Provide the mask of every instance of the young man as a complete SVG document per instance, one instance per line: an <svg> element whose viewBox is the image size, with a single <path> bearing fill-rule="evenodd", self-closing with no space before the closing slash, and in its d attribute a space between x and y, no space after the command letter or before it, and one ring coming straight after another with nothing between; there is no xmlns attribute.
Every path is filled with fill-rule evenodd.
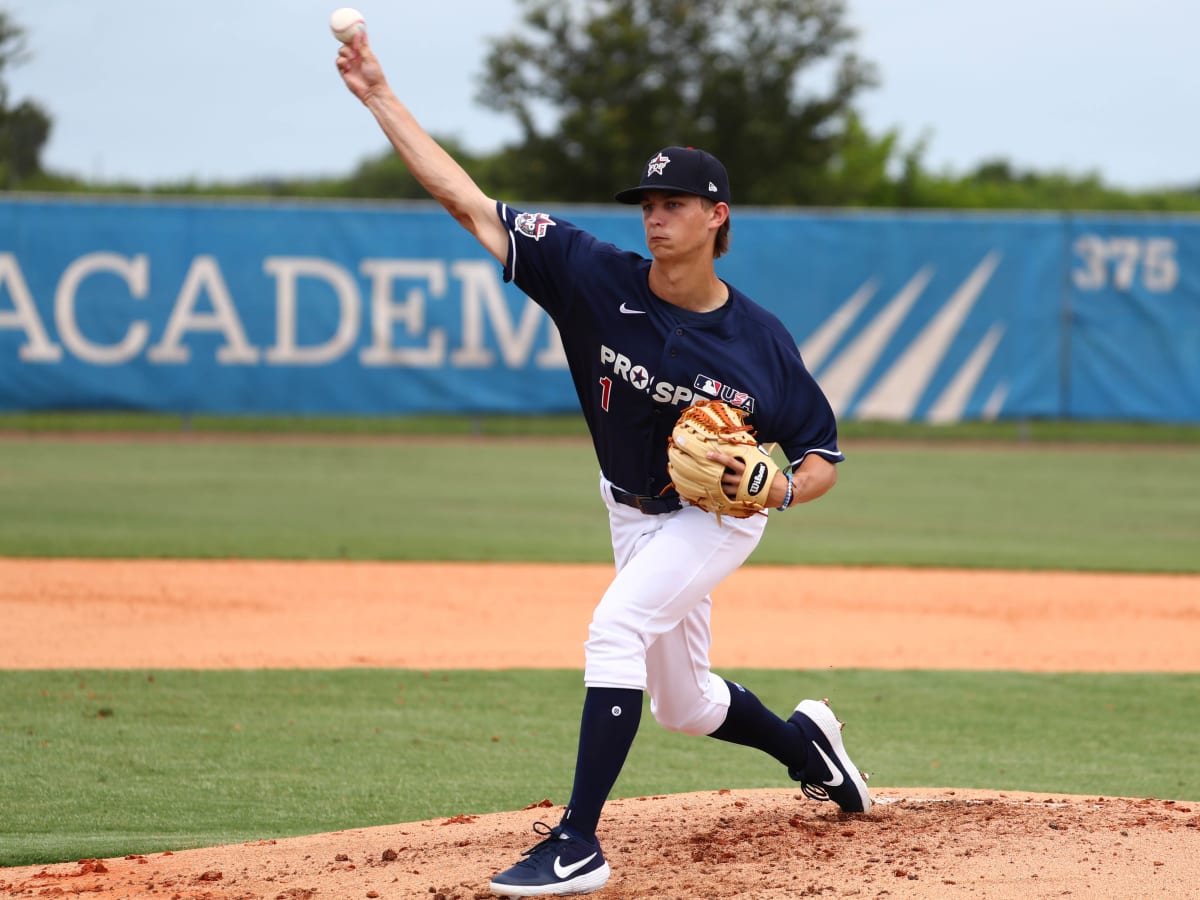
<svg viewBox="0 0 1200 900"><path fill-rule="evenodd" d="M710 592L748 558L764 531L767 515L721 519L680 501L668 484L666 441L681 410L696 399L717 398L745 409L760 441L779 444L791 462L772 482L768 504L779 509L817 499L834 486L839 461L835 418L826 399L802 363L796 344L778 319L716 276L714 261L728 246L730 189L724 166L707 152L684 147L666 147L647 160L638 185L617 194L618 201L640 205L650 260L607 244L561 219L515 210L484 195L457 163L425 132L391 91L364 33L339 50L337 66L349 90L365 104L416 179L502 265L504 274L549 313L559 331L600 466L600 494L608 510L617 574L595 610L586 644L585 695L572 795L559 826L534 825L543 840L489 884L495 893L519 897L588 893L604 886L610 871L595 834L602 807L618 776L639 725L644 690L649 692L653 716L667 728L758 748L777 758L811 798L835 801L845 812L866 812L872 806L864 780L845 751L838 721L826 704L805 699L786 721L767 710L751 692L710 672ZM736 459L719 455L731 496L744 466Z"/></svg>

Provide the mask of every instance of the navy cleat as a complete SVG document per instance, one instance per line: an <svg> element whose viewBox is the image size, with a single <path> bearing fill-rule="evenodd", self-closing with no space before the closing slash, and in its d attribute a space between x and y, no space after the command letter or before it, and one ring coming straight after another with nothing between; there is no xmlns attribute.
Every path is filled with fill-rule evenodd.
<svg viewBox="0 0 1200 900"><path fill-rule="evenodd" d="M802 791L810 799L835 802L844 812L865 813L871 809L872 803L865 780L846 752L841 736L842 723L836 718L827 701L803 700L788 721L800 730L808 742L808 762L804 771L788 768L790 778L802 783Z"/></svg>
<svg viewBox="0 0 1200 900"><path fill-rule="evenodd" d="M533 825L535 833L545 836L541 842L523 853L523 859L507 870L495 876L489 885L492 893L511 897L558 896L590 893L603 887L609 878L610 868L604 858L598 843L589 842L570 833L560 825L552 828L540 821Z"/></svg>

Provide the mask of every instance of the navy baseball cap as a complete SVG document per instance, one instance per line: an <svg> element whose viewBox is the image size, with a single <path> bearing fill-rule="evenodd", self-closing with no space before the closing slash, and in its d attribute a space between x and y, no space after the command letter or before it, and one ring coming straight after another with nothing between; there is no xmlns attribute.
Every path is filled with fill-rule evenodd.
<svg viewBox="0 0 1200 900"><path fill-rule="evenodd" d="M718 159L705 151L689 147L670 146L661 150L646 162L639 186L618 192L614 197L620 203L635 204L640 203L643 190L653 190L673 191L701 196L717 202L731 203L728 176L724 167Z"/></svg>

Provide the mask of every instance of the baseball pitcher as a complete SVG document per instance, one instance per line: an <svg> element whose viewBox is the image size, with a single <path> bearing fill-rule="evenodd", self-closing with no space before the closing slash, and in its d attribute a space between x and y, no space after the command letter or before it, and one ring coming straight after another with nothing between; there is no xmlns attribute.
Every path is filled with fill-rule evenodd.
<svg viewBox="0 0 1200 900"><path fill-rule="evenodd" d="M668 145L649 156L635 185L616 194L616 200L640 209L648 257L603 242L565 220L539 211L517 210L484 195L468 174L426 133L391 89L363 30L340 48L336 64L348 89L366 106L413 175L501 266L505 277L546 310L557 327L599 464L599 494L609 516L616 575L595 608L586 641L585 692L572 794L559 824L534 826L542 840L489 883L493 893L516 897L582 894L603 888L611 873L596 834L601 812L637 732L645 691L655 720L669 729L757 748L776 758L809 798L834 801L845 812L866 813L872 805L863 776L847 754L836 718L826 702L803 699L786 720L767 709L751 691L710 671L710 593L751 555L766 527L769 513L816 500L835 486L840 453L834 414L781 321L715 273L714 261L729 247L731 190L725 167L707 151ZM776 444L788 461L781 469L761 447Z"/></svg>

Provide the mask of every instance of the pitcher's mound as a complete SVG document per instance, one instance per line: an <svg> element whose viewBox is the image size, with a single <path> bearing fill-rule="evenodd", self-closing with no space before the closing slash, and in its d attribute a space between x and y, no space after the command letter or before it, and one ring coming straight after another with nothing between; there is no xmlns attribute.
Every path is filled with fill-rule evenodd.
<svg viewBox="0 0 1200 900"><path fill-rule="evenodd" d="M614 872L606 888L592 896L624 900L719 900L726 898L863 897L909 898L1194 897L1200 881L1200 804L1173 801L939 789L872 789L878 805L866 816L844 815L829 804L812 802L793 790L733 790L615 800L606 807L599 838ZM563 810L543 800L520 812L474 815L186 851L0 870L0 892L14 897L169 898L176 900L349 900L356 898L428 898L432 900L478 900L489 897L490 875L509 866L538 839L530 827L539 819L555 825Z"/></svg>

